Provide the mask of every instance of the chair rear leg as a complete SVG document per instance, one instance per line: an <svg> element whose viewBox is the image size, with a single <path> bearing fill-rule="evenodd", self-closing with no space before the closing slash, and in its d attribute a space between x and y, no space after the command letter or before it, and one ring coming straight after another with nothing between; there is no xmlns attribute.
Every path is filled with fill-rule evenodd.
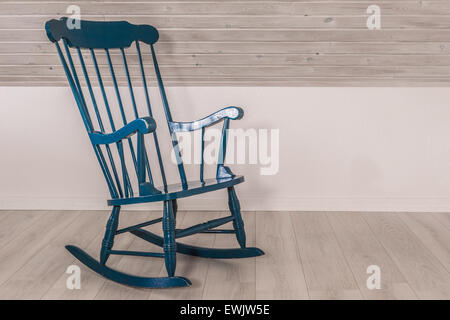
<svg viewBox="0 0 450 320"><path fill-rule="evenodd" d="M174 208L177 205L173 203L173 199L168 201L164 201L164 206L163 219L162 223L163 227L164 241L163 248L165 256L165 264L167 272L169 277L173 277L175 272L176 266L176 254L175 229L176 225Z"/></svg>
<svg viewBox="0 0 450 320"><path fill-rule="evenodd" d="M228 187L228 202L231 213L234 217L233 226L236 232L236 237L239 244L242 248L246 248L246 238L243 219L242 218L240 208L240 204L235 191L233 187Z"/></svg>
<svg viewBox="0 0 450 320"><path fill-rule="evenodd" d="M100 254L100 264L105 265L109 257L109 252L112 248L114 243L114 238L118 227L119 219L120 206L114 206L111 214L108 220L104 237L102 242L102 246Z"/></svg>

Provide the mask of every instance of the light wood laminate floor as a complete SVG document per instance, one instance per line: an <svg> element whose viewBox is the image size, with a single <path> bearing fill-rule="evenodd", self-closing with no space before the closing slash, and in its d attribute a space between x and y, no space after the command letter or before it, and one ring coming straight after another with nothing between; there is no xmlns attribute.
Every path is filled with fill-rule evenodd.
<svg viewBox="0 0 450 320"><path fill-rule="evenodd" d="M194 285L187 288L165 289L137 289L113 283L92 272L72 257L64 248L64 244L76 244L97 258L108 212L99 211L0 211L0 299L450 299L450 213L369 213L347 212L244 212L248 246L258 246L266 252L264 256L246 259L220 260L204 259L177 254L177 274L189 278ZM111 256L108 265L128 273L146 276L165 275L163 259L155 258ZM201 246L226 247L238 247L233 234L200 234L185 238L184 242ZM127 233L116 237L115 248L156 251L162 250ZM177 227L182 227L225 215L224 212L181 212L177 219ZM151 212L124 211L121 215L121 227L157 217L161 213ZM81 267L81 290L66 289L66 268L73 263ZM369 265L378 265L381 271L381 289L368 290L366 283L369 276L366 272ZM159 224L149 229L161 233Z"/></svg>

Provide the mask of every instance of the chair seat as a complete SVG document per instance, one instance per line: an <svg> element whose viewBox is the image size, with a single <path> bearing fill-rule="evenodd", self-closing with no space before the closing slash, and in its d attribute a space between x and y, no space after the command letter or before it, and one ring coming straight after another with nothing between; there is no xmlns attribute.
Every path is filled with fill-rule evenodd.
<svg viewBox="0 0 450 320"><path fill-rule="evenodd" d="M188 181L187 186L183 187L182 183L167 185L167 188L161 187L152 190L149 182L140 187L145 190L146 185L149 187L147 192L141 192L142 195L135 197L108 199L108 205L113 206L151 202L170 200L181 198L213 191L233 186L240 183L244 182L244 176L235 176L231 178L218 179L214 178L194 181Z"/></svg>

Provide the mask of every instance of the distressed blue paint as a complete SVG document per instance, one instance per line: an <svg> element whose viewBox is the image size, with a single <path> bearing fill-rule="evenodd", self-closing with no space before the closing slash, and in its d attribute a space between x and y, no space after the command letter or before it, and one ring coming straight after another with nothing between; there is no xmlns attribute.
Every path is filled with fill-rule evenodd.
<svg viewBox="0 0 450 320"><path fill-rule="evenodd" d="M110 134L106 134L99 132L93 132L89 134L90 137L93 144L109 144L118 142L125 139L138 132L142 134L146 134L152 132L156 129L156 123L153 118L145 117L134 120L118 130Z"/></svg>
<svg viewBox="0 0 450 320"><path fill-rule="evenodd" d="M253 247L239 248L208 248L195 246L181 243L177 242L177 252L180 253L195 256L206 258L225 259L241 258L254 257L264 255L264 253L261 249ZM159 246L163 246L164 239L161 237L149 231L142 229L137 229L130 232L142 239Z"/></svg>
<svg viewBox="0 0 450 320"><path fill-rule="evenodd" d="M226 156L227 136L229 125L229 118L225 118L223 126L221 139L218 160L216 175L217 178L220 179L232 178L235 176L232 172L230 168L224 166Z"/></svg>
<svg viewBox="0 0 450 320"><path fill-rule="evenodd" d="M54 42L85 127L105 178L111 197L107 202L113 208L107 223L102 243L99 262L82 250L74 246L66 246L67 250L83 263L94 271L113 281L124 284L141 287L163 288L190 285L190 280L175 276L177 252L197 256L211 258L241 258L258 256L264 254L260 249L246 247L244 226L234 185L244 182L244 177L235 175L224 165L226 154L227 134L231 120L240 120L245 112L239 107L227 107L199 120L190 122L179 122L173 120L156 56L154 45L158 39L158 32L154 27L146 25L133 25L125 21L113 22L103 22L81 21L81 29L67 29L67 18L47 21L45 28L50 41ZM172 143L172 149L176 156L180 183L167 184L162 156L157 136L156 123L153 117L140 43L148 44ZM227 188L231 216L215 219L183 229L176 229L177 199L214 191ZM105 266L111 254L122 255L133 255L149 257L164 257L168 277L147 278L129 275ZM176 132L201 130L202 138L200 180L188 181L180 153ZM163 202L163 212L162 217L127 227L118 230L120 208L124 205L148 202ZM204 179L204 137L206 128L223 120L216 178ZM227 249L202 248L179 243L174 240L198 233L210 233L235 234L241 248ZM142 116L135 96L132 78L128 65L125 49L130 50L133 41L136 45L140 74L145 94L146 114ZM113 250L115 236L131 231L131 233L163 248L163 253L126 250ZM125 72L130 99L130 105L123 101L111 54L111 50L118 50L122 58L122 67ZM97 61L96 51L104 51L107 59L107 69L113 84L114 98L109 97L104 85L105 76ZM97 81L100 88L101 98L97 99L81 49L90 51ZM155 186L149 159L156 154L163 186ZM162 222L163 238L141 228ZM125 160L128 151L134 165L135 179L131 179ZM76 52L85 82L80 80L71 50ZM148 134L153 134L154 148L150 149L144 142ZM118 111L123 126L115 125L113 108ZM228 222L233 222L233 230L215 229ZM112 132L108 132L103 120L109 121L109 127ZM88 106L86 96L90 96L92 104ZM123 143L129 144L129 151L124 148ZM127 116L133 115L135 119L127 120ZM133 139L136 139L137 149L134 148ZM64 53L61 49L59 42L63 43ZM119 165L115 164L115 158L119 158ZM139 190L136 196L133 190ZM132 187L137 179L137 186Z"/></svg>
<svg viewBox="0 0 450 320"><path fill-rule="evenodd" d="M175 272L176 264L176 252L177 246L175 240L175 228L176 222L173 207L172 201L164 201L163 212L163 222L162 220L164 238L163 247L164 252L165 256L165 264L167 272L169 277L173 277Z"/></svg>
<svg viewBox="0 0 450 320"><path fill-rule="evenodd" d="M220 226L229 222L233 220L235 216L226 216L228 217L224 217L216 219L215 219L202 223L183 229L180 229L176 231L176 238L180 238L184 237L201 232Z"/></svg>
<svg viewBox="0 0 450 320"><path fill-rule="evenodd" d="M105 265L107 261L109 256L109 252L113 246L114 242L114 237L116 233L118 226L119 222L119 218L120 206L114 206L114 207L110 216L107 223L106 228L105 234L102 242L102 246L100 256L100 264Z"/></svg>
<svg viewBox="0 0 450 320"><path fill-rule="evenodd" d="M205 142L204 138L205 134L205 127L202 127L201 130L201 156L200 173L200 181L203 182L204 182L204 156Z"/></svg>
<svg viewBox="0 0 450 320"><path fill-rule="evenodd" d="M139 64L140 68L142 81L145 94L147 109L150 117L152 117L152 111L151 107L150 100L144 67L141 50L140 48L139 41L136 41L136 48L138 55ZM153 135L155 147L157 153L158 161L159 166L162 180L164 186L164 190L167 186L167 182L164 167L162 158L160 150L159 141L156 132L154 132Z"/></svg>
<svg viewBox="0 0 450 320"><path fill-rule="evenodd" d="M51 42L55 42L65 38L68 42L69 46L73 47L99 49L127 48L136 40L149 44L156 43L159 37L159 33L154 27L147 25L134 25L125 21L103 22L81 20L80 29L71 29L67 28L67 16L57 20L53 19L46 22L46 30L48 38Z"/></svg>
<svg viewBox="0 0 450 320"><path fill-rule="evenodd" d="M242 249L246 247L246 237L244 227L244 223L242 217L241 218L240 204L234 189L234 187L229 187L228 190L228 195L229 199L228 201L229 207L231 212L234 217L233 224L233 226L236 232L236 237L238 242Z"/></svg>
<svg viewBox="0 0 450 320"><path fill-rule="evenodd" d="M81 262L94 271L106 278L122 284L135 287L158 288L182 287L189 286L192 284L189 279L182 277L142 277L130 275L110 268L101 264L85 252L77 247L68 245L66 249Z"/></svg>
<svg viewBox="0 0 450 320"><path fill-rule="evenodd" d="M170 123L173 122L172 117L169 106L167 97L165 91L159 67L156 57L156 54L153 45L150 45L151 53L156 75L161 97L163 105L166 118L171 135L173 150L177 163L179 173L182 186L185 187L187 186L187 181L185 172L180 152L176 135L171 128Z"/></svg>
<svg viewBox="0 0 450 320"><path fill-rule="evenodd" d="M208 116L196 121L190 122L170 122L169 124L173 132L193 131L196 130L213 125L214 124L225 118L234 120L238 120L242 118L244 114L243 110L238 107L230 106L232 107L227 107L220 110Z"/></svg>
<svg viewBox="0 0 450 320"><path fill-rule="evenodd" d="M214 233L231 234L235 234L236 232L235 230L227 229L215 229L211 230L207 230L199 232L201 233Z"/></svg>
<svg viewBox="0 0 450 320"><path fill-rule="evenodd" d="M134 251L126 250L110 250L109 253L111 255L121 255L136 256L151 257L155 257L164 258L165 256L165 254L164 253L152 252Z"/></svg>
<svg viewBox="0 0 450 320"><path fill-rule="evenodd" d="M119 234L132 231L132 230L142 228L151 225L161 222L162 222L162 218L157 218L152 220L137 224L132 226L126 227L116 231L116 235Z"/></svg>
<svg viewBox="0 0 450 320"><path fill-rule="evenodd" d="M91 83L84 60L83 55L79 47L77 51L82 68L92 101L96 115L97 115L98 123L102 133L105 133L104 127L98 107L96 98L92 88ZM122 175L124 183L125 197L133 196L133 192L130 181L124 158L123 144L121 140L115 142L120 157L122 169ZM105 106L110 124L113 131L116 131L115 126L103 84L95 54L92 48L90 50L91 56L93 60L96 72L97 78L99 82ZM109 145L105 145L115 178L120 197L123 197L122 188L116 171L116 167L113 158ZM80 94L82 94L82 90L80 88Z"/></svg>
<svg viewBox="0 0 450 320"><path fill-rule="evenodd" d="M153 202L178 199L226 188L244 182L244 176L235 176L232 178L227 178L221 179L213 178L202 181L189 181L185 187L181 183L175 184L171 184L167 186L167 191L163 192L161 188L154 188L150 183L142 184L140 188L145 191L145 195L139 197L127 198L117 198L108 200L108 205L114 206L115 205L122 205L142 203ZM160 192L155 192L156 189Z"/></svg>

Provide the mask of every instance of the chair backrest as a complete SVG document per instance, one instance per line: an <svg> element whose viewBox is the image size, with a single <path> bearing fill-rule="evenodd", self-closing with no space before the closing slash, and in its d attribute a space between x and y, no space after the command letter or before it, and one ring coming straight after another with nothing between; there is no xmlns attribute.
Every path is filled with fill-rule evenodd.
<svg viewBox="0 0 450 320"><path fill-rule="evenodd" d="M172 118L153 46L159 38L158 32L154 27L147 25L134 25L125 21L109 22L86 21L82 20L70 24L66 17L59 20L51 20L46 23L45 27L49 40L55 43L56 48L85 126L88 133L114 131L129 122L130 114L136 119L145 116L153 117L140 42L149 47L150 53L166 119L168 124L172 123ZM94 145L95 152L113 198L133 197L139 188L133 188L134 184L126 164L126 154L128 149L137 175L139 159L136 154L132 138L127 138L128 148L124 148L122 141L117 143L114 149L107 145L103 146ZM146 115L139 114L139 110L133 88L133 80L127 60L126 49L130 49L134 42L139 66L132 69L139 73L138 77L145 94L146 108ZM181 184L186 186L186 176L180 153L176 136L168 125L177 162ZM167 181L157 134L153 131L154 146L158 160L159 169L163 186L167 189ZM119 70L123 73L128 87L130 102L126 104L119 88L119 83L117 74ZM148 154L145 153L145 166L151 186L155 187ZM108 90L105 86L106 76L112 84L115 90ZM120 69L116 65L117 55L110 54L114 50L118 51L120 59ZM100 53L105 60L105 67L99 64L98 60ZM120 167L115 163L115 159L120 159ZM121 123L117 124L117 113ZM78 24L81 28L71 28ZM96 90L95 82L101 90ZM79 74L85 76L79 78Z"/></svg>

